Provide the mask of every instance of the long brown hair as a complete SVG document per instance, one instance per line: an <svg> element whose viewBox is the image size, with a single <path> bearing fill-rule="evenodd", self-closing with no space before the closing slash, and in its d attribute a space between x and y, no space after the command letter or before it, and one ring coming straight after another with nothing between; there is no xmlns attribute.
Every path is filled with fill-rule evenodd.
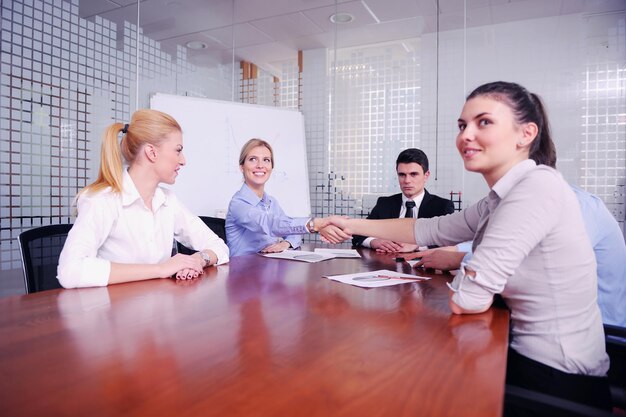
<svg viewBox="0 0 626 417"><path fill-rule="evenodd" d="M174 118L160 111L148 109L142 109L134 113L129 124L115 123L111 124L105 131L102 138L101 157L99 171L96 181L81 190L79 195L85 192L96 192L109 187L118 194L122 191L123 169L123 158L128 164L132 164L144 144L148 143L157 146L162 142L167 135L175 131L182 132L181 127ZM118 135L121 131L123 137L118 144Z"/></svg>

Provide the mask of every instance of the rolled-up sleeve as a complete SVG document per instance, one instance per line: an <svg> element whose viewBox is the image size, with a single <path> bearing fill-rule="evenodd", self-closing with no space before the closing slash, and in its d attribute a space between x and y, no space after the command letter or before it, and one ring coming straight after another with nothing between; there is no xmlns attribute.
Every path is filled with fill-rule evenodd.
<svg viewBox="0 0 626 417"><path fill-rule="evenodd" d="M452 285L454 293L452 299L459 307L469 310L476 310L490 303L494 294L501 293L507 282L534 248L539 245L555 224L562 204L560 195L557 191L560 185L557 176L544 170L539 169L529 173L511 188L505 192L498 204L491 213L481 242L476 248L472 257L467 263L463 263L460 271ZM476 272L473 277L465 273L466 268Z"/></svg>
<svg viewBox="0 0 626 417"><path fill-rule="evenodd" d="M95 201L88 196L84 195L78 200L77 207L79 215L69 233L61 253L57 270L57 277L60 283L65 288L108 286L111 267L111 263L107 260L97 257L98 250L109 234L115 217L115 208L107 205L103 200Z"/></svg>
<svg viewBox="0 0 626 417"><path fill-rule="evenodd" d="M475 277L466 273L466 265L462 264L460 269L451 284L448 285L453 292L452 301L457 305L465 310L472 311L480 310L492 303L494 294L501 293L505 285L505 281L499 280L495 282L491 282L481 277L480 272L476 272Z"/></svg>
<svg viewBox="0 0 626 417"><path fill-rule="evenodd" d="M418 218L415 223L414 230L416 243L421 246L435 245L442 246L449 246L474 239L481 214L485 210L486 203L483 199L477 203L459 212L443 216L431 218Z"/></svg>

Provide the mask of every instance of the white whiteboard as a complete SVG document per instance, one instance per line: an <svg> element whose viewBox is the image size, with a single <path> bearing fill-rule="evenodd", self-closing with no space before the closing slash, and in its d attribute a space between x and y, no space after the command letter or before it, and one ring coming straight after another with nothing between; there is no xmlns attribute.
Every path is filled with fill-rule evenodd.
<svg viewBox="0 0 626 417"><path fill-rule="evenodd" d="M174 117L182 127L186 164L180 171L173 189L180 200L196 215L224 217L233 194L238 191L243 183L243 177L238 164L239 155L242 145L251 138L259 138L271 143L274 153L275 166L270 179L266 185L266 192L276 198L287 215L294 217L306 217L311 215L303 115L297 111L270 107L158 93L151 97L151 108L167 113Z"/></svg>

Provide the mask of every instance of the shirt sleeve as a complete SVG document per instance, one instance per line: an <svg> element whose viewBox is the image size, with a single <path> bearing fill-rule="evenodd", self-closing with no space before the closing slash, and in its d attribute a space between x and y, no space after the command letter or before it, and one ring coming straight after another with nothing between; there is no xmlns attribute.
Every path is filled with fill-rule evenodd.
<svg viewBox="0 0 626 417"><path fill-rule="evenodd" d="M470 261L463 264L459 273L455 278L452 285L454 293L451 300L462 308L469 310L478 310L491 303L494 294L502 292L508 280L528 255L546 236L555 225L562 206L563 197L560 191L566 185L558 179L557 174L539 169L530 173L518 182L499 203L491 214L481 242L477 247ZM474 277L464 273L467 267L476 273Z"/></svg>
<svg viewBox="0 0 626 417"><path fill-rule="evenodd" d="M295 249L300 247L302 243L302 239L300 234L291 234L284 236L284 239L290 243L291 247ZM273 200L272 203L279 212L281 218L289 218L275 200ZM297 221L301 219L305 220L303 224L305 229L304 232L309 233L306 225L311 218L293 218Z"/></svg>
<svg viewBox="0 0 626 417"><path fill-rule="evenodd" d="M294 235L308 233L306 226L309 217L301 217L295 218L286 215L280 207L276 200L272 199L270 209L266 210L258 206L252 206L240 198L234 198L231 202L229 211L236 223L242 227L256 233L286 238L290 235Z"/></svg>
<svg viewBox="0 0 626 417"><path fill-rule="evenodd" d="M64 288L95 287L108 285L111 263L107 260L97 257L98 250L109 236L118 213L114 204L110 204L112 199L99 196L91 197L83 194L77 202L78 216L72 228L69 233L61 253L57 270L57 277L60 283Z"/></svg>
<svg viewBox="0 0 626 417"><path fill-rule="evenodd" d="M176 200L177 207L176 211L175 232L174 238L186 246L196 251L209 250L213 251L217 256L217 265L223 264L229 262L229 249L223 240L216 235L200 218L189 211L180 201Z"/></svg>
<svg viewBox="0 0 626 417"><path fill-rule="evenodd" d="M302 242L302 239L300 235L290 235L285 237L285 241L289 242L291 246L291 248L295 249L300 247Z"/></svg>
<svg viewBox="0 0 626 417"><path fill-rule="evenodd" d="M452 246L473 239L476 232L480 217L486 208L486 198L477 203L461 211L444 216L429 218L420 218L416 219L414 229L415 239L418 246L427 246L431 245L446 246Z"/></svg>
<svg viewBox="0 0 626 417"><path fill-rule="evenodd" d="M371 242L376 238L370 237L366 237L361 243L362 246L364 247L371 248Z"/></svg>

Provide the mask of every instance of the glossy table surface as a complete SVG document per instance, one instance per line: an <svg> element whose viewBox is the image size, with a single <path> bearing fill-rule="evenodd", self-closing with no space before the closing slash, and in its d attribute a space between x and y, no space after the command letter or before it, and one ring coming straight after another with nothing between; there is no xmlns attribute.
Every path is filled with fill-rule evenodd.
<svg viewBox="0 0 626 417"><path fill-rule="evenodd" d="M77 290L55 290L0 299L0 416L421 416L499 416L502 408L508 337L508 311L496 307L478 315L455 316L449 311L447 282L450 275L425 273L364 248L361 259L335 259L311 264L297 261L268 259L255 255L232 258L230 264L207 269L203 278L182 282L164 279ZM322 278L326 274L353 273L377 269L387 269L433 276L429 281L372 289L359 288Z"/></svg>

